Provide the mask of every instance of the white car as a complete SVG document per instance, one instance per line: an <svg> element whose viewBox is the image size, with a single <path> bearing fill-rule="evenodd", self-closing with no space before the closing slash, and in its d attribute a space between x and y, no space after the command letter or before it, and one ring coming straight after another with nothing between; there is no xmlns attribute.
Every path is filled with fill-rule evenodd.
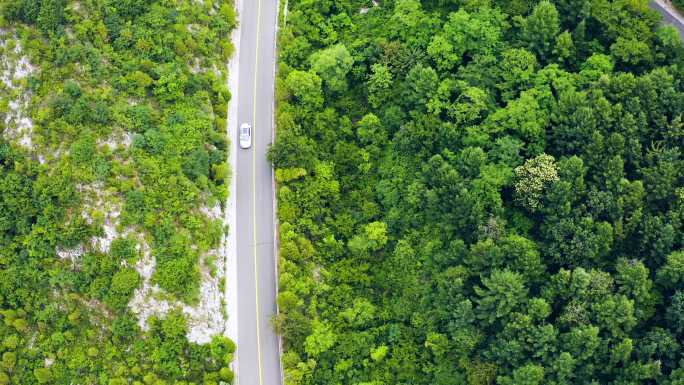
<svg viewBox="0 0 684 385"><path fill-rule="evenodd" d="M247 123L243 123L240 127L239 135L239 139L240 147L243 149L247 149L251 147L252 142L251 137L251 133L252 129L251 125Z"/></svg>

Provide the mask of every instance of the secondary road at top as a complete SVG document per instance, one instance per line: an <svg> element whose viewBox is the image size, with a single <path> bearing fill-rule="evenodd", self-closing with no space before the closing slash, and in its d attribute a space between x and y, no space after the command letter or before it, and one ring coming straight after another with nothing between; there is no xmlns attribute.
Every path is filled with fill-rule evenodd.
<svg viewBox="0 0 684 385"><path fill-rule="evenodd" d="M671 4L664 0L652 0L649 2L649 6L661 14L663 18L663 21L674 26L679 32L681 38L684 40L684 18L680 15L678 13Z"/></svg>
<svg viewBox="0 0 684 385"><path fill-rule="evenodd" d="M238 88L238 125L246 122L252 125L252 147L248 149L238 149L236 169L236 229L230 229L236 233L237 253L238 340L237 355L237 385L281 385L280 353L278 339L269 323L276 310L276 275L274 235L274 200L272 167L266 158L266 152L273 139L275 46L278 0L243 0L240 12L241 31ZM236 136L231 141L239 141Z"/></svg>

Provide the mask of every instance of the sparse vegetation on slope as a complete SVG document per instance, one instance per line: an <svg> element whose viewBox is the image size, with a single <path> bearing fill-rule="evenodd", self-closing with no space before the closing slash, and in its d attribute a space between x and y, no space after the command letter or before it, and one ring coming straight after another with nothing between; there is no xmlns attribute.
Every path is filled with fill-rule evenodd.
<svg viewBox="0 0 684 385"><path fill-rule="evenodd" d="M233 373L228 369L235 346L227 338L194 331L211 321L185 308L207 306L200 282L207 281L220 294L222 285L216 271L218 252L224 232L220 211L226 198L228 181L226 119L228 99L225 65L233 50L229 36L237 21L232 2L225 0L122 0L8 0L0 3L0 50L4 92L0 92L0 252L0 384L173 384L230 382ZM224 317L220 300L212 302L211 316ZM149 314L157 302L166 304L163 312ZM136 314L144 310L150 318L139 322ZM188 334L201 341L188 341ZM135 295L137 307L130 304Z"/></svg>

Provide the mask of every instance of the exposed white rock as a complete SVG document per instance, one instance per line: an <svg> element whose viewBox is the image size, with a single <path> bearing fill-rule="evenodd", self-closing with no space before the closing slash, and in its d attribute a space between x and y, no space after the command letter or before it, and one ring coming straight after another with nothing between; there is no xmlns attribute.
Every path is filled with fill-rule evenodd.
<svg viewBox="0 0 684 385"><path fill-rule="evenodd" d="M139 236L137 249L141 255L134 267L141 276L142 284L135 291L129 305L132 312L138 316L138 323L142 330L149 330L149 317L164 317L171 309L178 309L184 313L188 321L188 340L198 343L209 343L213 335L224 334L226 326L226 316L223 308L225 294L221 289L220 281L225 271L225 242L222 242L218 250L212 250L201 257L200 264L200 286L198 303L191 306L175 300L169 300L169 295L152 282L156 262L147 243ZM104 216L103 225L104 234L93 238L85 245L80 245L71 249L57 249L59 257L76 264L85 251L91 249L108 252L114 239L139 233L133 228L128 228L120 232L118 231L121 206L116 197L106 190L100 182L91 184L76 186L84 202L84 209L81 214L89 224L94 221L92 214L97 210ZM211 207L201 207L200 211L210 220L222 219L224 214L219 203ZM211 268L207 263L209 258L215 259ZM212 277L212 269L217 273Z"/></svg>
<svg viewBox="0 0 684 385"><path fill-rule="evenodd" d="M35 67L32 66L27 56L23 55L21 45L15 41L14 49L0 57L0 80L8 91L8 95L16 94L15 98L8 103L8 110L5 116L4 121L5 128L3 135L8 139L13 140L18 144L29 149L32 147L32 142L33 122L28 116L28 107L31 95L28 91L20 89L21 80L27 77L35 71ZM0 31L0 46L4 49L8 49L8 39L13 37L6 31Z"/></svg>
<svg viewBox="0 0 684 385"><path fill-rule="evenodd" d="M200 265L200 284L199 299L196 305L191 306L178 301L170 301L164 298L163 290L157 285L152 283L152 277L155 271L156 263L147 245L143 242L141 247L142 257L135 266L143 281L142 285L135 291L132 299L129 304L131 311L138 316L138 323L142 330L149 330L149 318L153 316L162 317L173 309L180 309L185 315L188 322L188 337L189 341L202 344L210 342L213 335L224 334L226 326L225 312L222 308L225 294L221 289L220 282L225 270L225 242L223 242L218 250L212 250L201 257ZM199 210L211 220L220 219L224 215L219 203L211 207L202 206ZM206 263L209 258L214 258L215 276L211 274L211 269Z"/></svg>
<svg viewBox="0 0 684 385"><path fill-rule="evenodd" d="M208 267L201 264L201 278L199 300L197 304L192 306L176 301L170 301L164 298L163 290L157 285L152 283L152 277L156 264L146 244L142 248L142 257L135 266L143 281L141 286L135 291L132 299L129 303L129 307L133 313L137 315L139 327L144 330L149 330L149 317L162 317L173 309L179 309L185 314L188 321L188 332L187 337L189 341L202 344L210 342L213 336L224 332L226 322L222 306L223 294L220 289L220 276L212 277ZM222 258L217 258L216 267L218 271L223 271L224 265ZM209 255L216 255L216 250L203 258L203 263Z"/></svg>
<svg viewBox="0 0 684 385"><path fill-rule="evenodd" d="M210 342L213 335L221 334L224 332L226 325L225 313L222 308L223 304L222 300L224 295L219 284L220 274L212 277L208 267L202 264L201 271L200 297L199 302L196 306L183 305L183 312L187 315L189 328L187 337L191 341L199 343L206 343ZM215 262L217 272L222 273L225 267L223 258L218 257ZM214 252L209 255L223 255L223 253L218 253Z"/></svg>
<svg viewBox="0 0 684 385"><path fill-rule="evenodd" d="M161 296L162 292L158 286L152 284L151 279L155 269L156 263L154 259L151 255L148 246L144 244L142 256L135 266L136 271L140 274L142 281L141 286L135 290L133 297L128 305L132 312L137 315L139 327L143 330L149 330L148 319L153 316L162 316L168 313L171 309L172 305L169 301L157 299Z"/></svg>
<svg viewBox="0 0 684 385"><path fill-rule="evenodd" d="M207 216L210 220L221 219L223 214L219 203L216 203L213 207L209 208L205 206L201 207L200 210L203 214Z"/></svg>
<svg viewBox="0 0 684 385"><path fill-rule="evenodd" d="M104 215L103 228L104 235L91 238L86 244L82 244L70 249L62 249L58 248L56 252L59 258L65 260L71 260L74 264L88 250L94 249L104 253L108 252L114 239L118 238L121 235L117 229L119 223L120 209L120 205L117 200L105 191L101 182L87 185L80 184L75 187L84 201L82 214L80 215L90 224L94 223L91 214L91 210L97 209L102 211ZM45 161L43 157L41 164Z"/></svg>
<svg viewBox="0 0 684 385"><path fill-rule="evenodd" d="M129 148L132 142L133 135L129 132L122 132L124 133L115 134L111 136L105 140L98 140L98 146L107 146L110 150L114 150L120 147L125 148Z"/></svg>
<svg viewBox="0 0 684 385"><path fill-rule="evenodd" d="M108 252L110 248L112 241L118 237L119 237L119 233L117 230L118 218L121 212L117 209L106 212L105 216L105 220L103 224L104 235L99 237L94 237L91 241L92 246L96 248L102 252Z"/></svg>
<svg viewBox="0 0 684 385"><path fill-rule="evenodd" d="M66 260L70 260L74 262L84 254L85 250L84 245L79 245L74 248L68 249L57 249L57 254L60 259Z"/></svg>
<svg viewBox="0 0 684 385"><path fill-rule="evenodd" d="M190 66L190 68L189 69L192 74L199 74L201 71L202 73L202 68L201 63L199 59L195 58Z"/></svg>
<svg viewBox="0 0 684 385"><path fill-rule="evenodd" d="M111 193L105 190L102 183L99 182L87 185L78 185L77 188L84 202L83 205L84 210L81 214L89 224L93 222L91 215L91 211L100 211L104 216L102 225L104 234L101 236L94 237L89 241L92 248L104 253L109 251L112 241L121 235L117 229L121 210L121 206L117 198Z"/></svg>
<svg viewBox="0 0 684 385"><path fill-rule="evenodd" d="M369 12L370 8L366 7L362 7L359 11L360 14L365 14ZM373 7L378 7L379 5L379 3L377 1L373 0L372 3Z"/></svg>

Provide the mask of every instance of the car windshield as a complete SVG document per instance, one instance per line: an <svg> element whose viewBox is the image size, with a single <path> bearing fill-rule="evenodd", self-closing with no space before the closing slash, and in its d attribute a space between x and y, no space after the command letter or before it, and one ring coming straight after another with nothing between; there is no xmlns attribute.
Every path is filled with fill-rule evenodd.
<svg viewBox="0 0 684 385"><path fill-rule="evenodd" d="M249 135L249 127L241 127L241 136L244 136Z"/></svg>

